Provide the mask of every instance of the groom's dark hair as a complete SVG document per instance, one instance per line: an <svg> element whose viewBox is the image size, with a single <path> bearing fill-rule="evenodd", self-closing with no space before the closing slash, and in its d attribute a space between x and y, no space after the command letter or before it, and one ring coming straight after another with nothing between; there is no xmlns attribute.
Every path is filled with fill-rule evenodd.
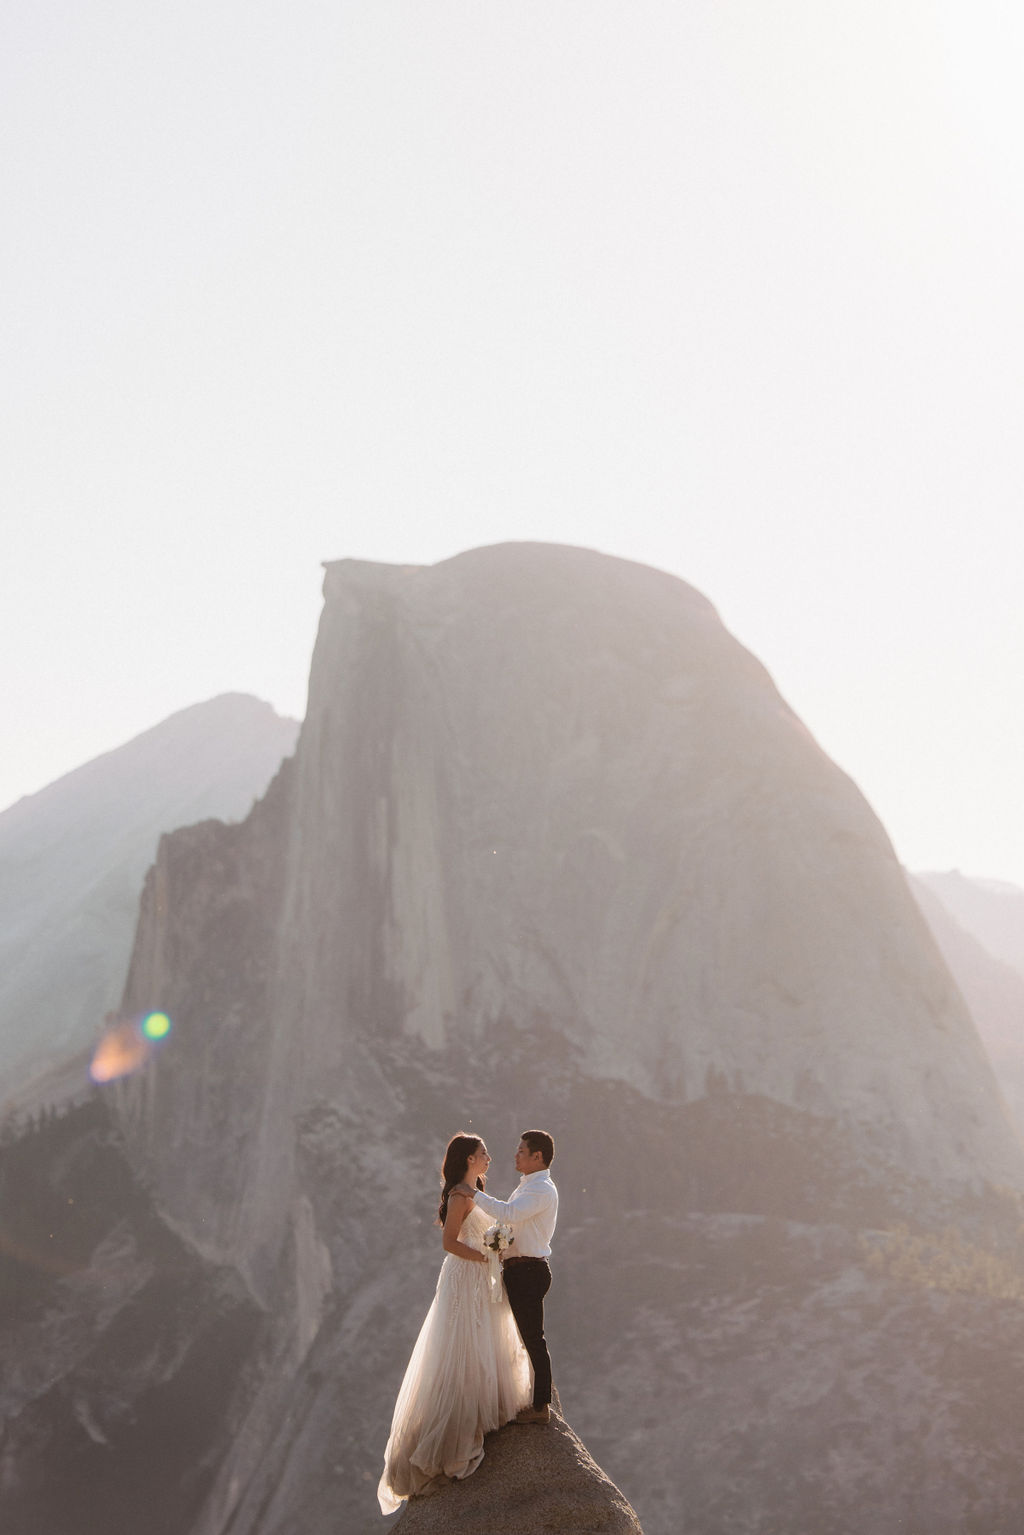
<svg viewBox="0 0 1024 1535"><path fill-rule="evenodd" d="M549 1133L539 1130L528 1130L521 1133L520 1139L526 1144L531 1154L541 1153L545 1167L550 1166L555 1150L553 1138Z"/></svg>

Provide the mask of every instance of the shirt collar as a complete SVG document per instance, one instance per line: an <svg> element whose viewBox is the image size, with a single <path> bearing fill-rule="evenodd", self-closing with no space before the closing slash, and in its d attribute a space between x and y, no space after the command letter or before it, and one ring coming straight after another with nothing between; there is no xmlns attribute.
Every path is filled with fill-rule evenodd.
<svg viewBox="0 0 1024 1535"><path fill-rule="evenodd" d="M535 1180L547 1179L549 1176L549 1168L543 1168L534 1172L521 1175L520 1184Z"/></svg>

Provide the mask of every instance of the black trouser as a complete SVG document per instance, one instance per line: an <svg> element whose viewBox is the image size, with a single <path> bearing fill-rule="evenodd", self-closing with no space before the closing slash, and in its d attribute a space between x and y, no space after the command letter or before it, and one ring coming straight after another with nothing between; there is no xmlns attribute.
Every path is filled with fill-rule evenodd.
<svg viewBox="0 0 1024 1535"><path fill-rule="evenodd" d="M551 1367L549 1354L544 1335L544 1298L551 1284L551 1272L545 1259L524 1259L503 1265L505 1287L511 1309L534 1372L533 1407L538 1408L551 1402Z"/></svg>

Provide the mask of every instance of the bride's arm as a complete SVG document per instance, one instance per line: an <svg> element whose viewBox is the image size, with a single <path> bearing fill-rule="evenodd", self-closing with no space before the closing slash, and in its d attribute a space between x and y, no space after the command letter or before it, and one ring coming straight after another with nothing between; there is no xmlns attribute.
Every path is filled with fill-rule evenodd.
<svg viewBox="0 0 1024 1535"><path fill-rule="evenodd" d="M443 1231L443 1246L445 1251L471 1261L486 1263L487 1259L485 1254L458 1240L458 1235L472 1202L469 1195L454 1190L450 1193Z"/></svg>

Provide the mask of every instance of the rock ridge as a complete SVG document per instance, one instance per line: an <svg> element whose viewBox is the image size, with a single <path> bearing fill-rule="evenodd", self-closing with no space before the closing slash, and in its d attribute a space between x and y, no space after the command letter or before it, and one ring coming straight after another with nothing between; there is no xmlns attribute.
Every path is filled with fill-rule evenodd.
<svg viewBox="0 0 1024 1535"><path fill-rule="evenodd" d="M485 1437L485 1457L474 1474L463 1480L451 1480L432 1494L411 1499L395 1525L402 1535L479 1535L493 1529L508 1535L545 1535L566 1532L575 1535L642 1535L640 1523L628 1501L595 1461L562 1416L557 1394L550 1423L545 1427L509 1425Z"/></svg>

